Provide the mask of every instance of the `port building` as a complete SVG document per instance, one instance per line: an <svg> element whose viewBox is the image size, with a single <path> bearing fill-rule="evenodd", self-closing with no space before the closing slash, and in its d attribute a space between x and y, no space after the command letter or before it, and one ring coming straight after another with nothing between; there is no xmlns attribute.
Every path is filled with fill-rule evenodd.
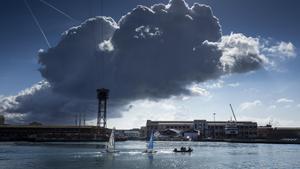
<svg viewBox="0 0 300 169"><path fill-rule="evenodd" d="M272 127L271 125L268 125L264 126L259 126L257 132L257 138L262 139L298 139L300 138L300 127Z"/></svg>
<svg viewBox="0 0 300 169"><path fill-rule="evenodd" d="M147 120L146 129L147 136L148 138L151 132L158 132L165 133L165 130L173 129L176 130L181 131L182 135L190 135L186 133L188 132L191 134L197 131L198 139L212 138L217 139L234 138L249 139L257 137L257 123L250 121L210 121L204 120L182 121L155 121Z"/></svg>
<svg viewBox="0 0 300 169"><path fill-rule="evenodd" d="M110 132L107 128L101 128L94 126L54 126L34 125L2 125L0 128L0 141L106 141Z"/></svg>

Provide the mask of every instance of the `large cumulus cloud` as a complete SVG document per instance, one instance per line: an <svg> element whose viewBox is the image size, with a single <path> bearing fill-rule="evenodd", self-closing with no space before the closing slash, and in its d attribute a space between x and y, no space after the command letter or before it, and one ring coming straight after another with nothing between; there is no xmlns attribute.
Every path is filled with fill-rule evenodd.
<svg viewBox="0 0 300 169"><path fill-rule="evenodd" d="M151 7L138 6L122 17L117 24L111 17L97 17L89 19L77 27L72 28L64 33L61 40L56 46L45 51L41 50L39 53L40 73L46 80L32 87L30 91L6 100L5 105L0 111L7 113L23 114L23 119L44 121L54 121L58 123L69 121L75 112L88 112L88 118L96 118L96 89L102 87L111 89L109 118L119 116L119 112L127 110L130 102L142 99L152 99L157 100L178 95L190 95L192 91L188 86L195 83L200 83L211 79L215 79L225 74L232 73L241 73L258 69L268 63L268 59L261 53L257 39L238 34L223 36L219 20L214 16L210 7L197 3L190 7L182 0L172 0L167 4L156 4Z"/></svg>

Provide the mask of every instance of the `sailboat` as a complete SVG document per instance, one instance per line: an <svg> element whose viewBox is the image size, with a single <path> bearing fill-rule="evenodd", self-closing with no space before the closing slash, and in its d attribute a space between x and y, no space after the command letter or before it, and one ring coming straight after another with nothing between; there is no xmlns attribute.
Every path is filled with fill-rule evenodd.
<svg viewBox="0 0 300 169"><path fill-rule="evenodd" d="M107 144L106 148L106 152L111 153L116 153L120 151L116 150L115 149L115 139L114 132L115 128L113 128L110 136L109 141Z"/></svg>
<svg viewBox="0 0 300 169"><path fill-rule="evenodd" d="M150 139L147 145L147 149L143 152L145 153L155 153L158 151L153 150L154 146L153 133L152 131L151 134Z"/></svg>

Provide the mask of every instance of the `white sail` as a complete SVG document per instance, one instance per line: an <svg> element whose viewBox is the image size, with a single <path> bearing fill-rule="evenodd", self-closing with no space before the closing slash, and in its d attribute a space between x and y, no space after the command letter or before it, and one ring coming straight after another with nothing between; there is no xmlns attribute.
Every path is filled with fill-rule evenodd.
<svg viewBox="0 0 300 169"><path fill-rule="evenodd" d="M153 139L153 133L151 133L150 139L148 143L147 150L149 151L153 151L154 146Z"/></svg>
<svg viewBox="0 0 300 169"><path fill-rule="evenodd" d="M109 141L107 144L106 149L107 152L111 152L111 153L115 152L119 152L115 150L115 141L114 130L116 129L113 128L110 136Z"/></svg>
<svg viewBox="0 0 300 169"><path fill-rule="evenodd" d="M110 150L114 150L115 148L114 132L114 130L112 130L109 140L109 141L107 145L107 149Z"/></svg>
<svg viewBox="0 0 300 169"><path fill-rule="evenodd" d="M157 151L153 150L154 146L154 139L153 141L154 137L153 139L154 135L153 137L153 132L151 132L150 139L147 145L147 149L143 152L146 153L157 153L155 152Z"/></svg>

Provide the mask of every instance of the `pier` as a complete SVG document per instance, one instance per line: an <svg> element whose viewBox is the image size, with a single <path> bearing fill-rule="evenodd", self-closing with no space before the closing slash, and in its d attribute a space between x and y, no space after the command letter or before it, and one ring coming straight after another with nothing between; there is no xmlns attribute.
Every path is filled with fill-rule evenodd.
<svg viewBox="0 0 300 169"><path fill-rule="evenodd" d="M104 128L99 128L95 126L46 126L16 125L2 125L0 128L0 141L106 141L111 130Z"/></svg>

